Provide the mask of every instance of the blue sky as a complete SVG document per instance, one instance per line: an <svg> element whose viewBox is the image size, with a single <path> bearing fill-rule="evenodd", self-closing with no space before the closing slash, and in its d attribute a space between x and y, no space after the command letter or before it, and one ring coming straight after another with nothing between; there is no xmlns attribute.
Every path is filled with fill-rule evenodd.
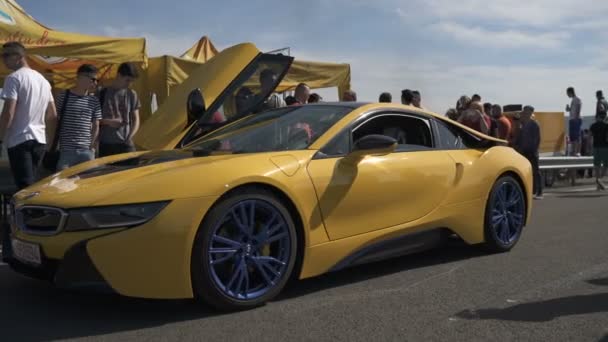
<svg viewBox="0 0 608 342"><path fill-rule="evenodd" d="M55 0L51 2L35 0L17 0L27 12L46 25L58 29L92 34L126 36L142 36L148 39L149 55L180 54L203 35L208 35L220 49L244 41L255 42L263 51L289 46L295 58L352 63L352 87L363 101L375 101L381 92L390 91L397 102L402 88L419 89L423 95L423 105L442 114L460 95L478 93L487 101L503 104L512 103L532 104L540 111L562 111L568 101L565 92L566 87L574 86L583 100L585 114L594 114L594 90L608 88L608 2L588 0L458 0L310 0L306 2L294 2L269 0L251 1L194 1L117 0L89 1Z"/></svg>

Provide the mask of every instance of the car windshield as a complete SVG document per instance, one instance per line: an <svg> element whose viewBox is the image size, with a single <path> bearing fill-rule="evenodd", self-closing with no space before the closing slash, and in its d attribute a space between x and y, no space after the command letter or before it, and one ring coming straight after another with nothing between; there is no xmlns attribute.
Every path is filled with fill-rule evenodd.
<svg viewBox="0 0 608 342"><path fill-rule="evenodd" d="M185 148L187 150L192 150L202 154L245 153L253 153L296 150L306 149L338 121L351 111L352 107L329 105L313 105L311 106L300 106L286 107L261 113L247 117L207 135L200 140Z"/></svg>

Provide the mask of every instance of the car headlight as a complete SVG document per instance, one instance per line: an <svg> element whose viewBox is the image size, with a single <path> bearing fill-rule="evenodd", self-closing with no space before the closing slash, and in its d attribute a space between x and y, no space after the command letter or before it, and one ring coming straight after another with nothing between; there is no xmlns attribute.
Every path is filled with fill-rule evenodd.
<svg viewBox="0 0 608 342"><path fill-rule="evenodd" d="M137 226L147 222L156 216L169 202L165 201L159 202L140 204L123 205L100 207L93 207L70 210L64 231L75 231Z"/></svg>

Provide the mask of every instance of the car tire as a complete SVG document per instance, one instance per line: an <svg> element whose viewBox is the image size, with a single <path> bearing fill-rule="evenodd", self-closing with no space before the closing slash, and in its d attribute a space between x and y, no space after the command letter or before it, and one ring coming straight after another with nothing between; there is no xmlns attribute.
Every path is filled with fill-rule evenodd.
<svg viewBox="0 0 608 342"><path fill-rule="evenodd" d="M220 200L207 214L196 235L193 248L191 268L192 280L195 297L221 311L234 311L245 310L261 306L278 295L288 281L295 265L297 253L297 237L295 225L289 211L272 192L255 187L237 191ZM253 219L249 214L254 211Z"/></svg>
<svg viewBox="0 0 608 342"><path fill-rule="evenodd" d="M485 212L484 227L484 232L485 242L482 247L487 251L493 253L509 252L518 242L522 234L526 216L526 199L524 191L517 180L510 176L504 176L497 180L493 186L487 201Z"/></svg>

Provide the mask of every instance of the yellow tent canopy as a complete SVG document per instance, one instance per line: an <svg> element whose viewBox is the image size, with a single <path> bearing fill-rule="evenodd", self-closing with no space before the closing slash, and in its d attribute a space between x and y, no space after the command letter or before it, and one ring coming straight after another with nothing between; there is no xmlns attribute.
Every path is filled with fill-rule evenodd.
<svg viewBox="0 0 608 342"><path fill-rule="evenodd" d="M85 35L52 30L38 22L24 11L14 0L0 0L0 45L13 40L22 43L28 50L28 60L36 70L40 71L53 81L57 87L64 88L69 87L73 81L77 67L83 63L89 63L94 64L102 70L102 76L109 75L111 66L125 62L135 62L145 66L147 62L144 38L120 38ZM4 77L10 72L0 65L0 76ZM44 56L53 56L53 58L43 57Z"/></svg>
<svg viewBox="0 0 608 342"><path fill-rule="evenodd" d="M214 56L218 54L218 50L216 48L207 36L204 36L198 41L189 49L181 55L181 58L198 62L203 63L207 61Z"/></svg>
<svg viewBox="0 0 608 342"><path fill-rule="evenodd" d="M13 0L0 0L0 42L17 41L25 45L29 53L46 56L51 56L101 61L108 63L137 62L146 62L145 39L141 38L122 38L104 37L56 31L42 25L29 15Z"/></svg>
<svg viewBox="0 0 608 342"><path fill-rule="evenodd" d="M147 149L166 148L173 148L186 128L186 102L189 92L196 88L204 89L205 103L210 106L243 69L261 52L251 44L239 44L223 51L205 63L201 63L169 56L150 59L148 71L148 89L156 94L159 107L157 112L146 120L142 119L143 124L134 141L138 147ZM281 92L295 88L299 82L305 82L313 88L322 88L338 86L340 90L350 89L350 66L346 64L339 64L299 61L295 60L277 90ZM258 74L245 81L240 85L256 94L259 87ZM229 110L234 101L236 94L231 94L222 105L225 117L230 117Z"/></svg>
<svg viewBox="0 0 608 342"><path fill-rule="evenodd" d="M161 105L167 98L175 87L185 81L196 68L216 55L218 51L208 37L204 36L180 57L165 56L150 58L147 73L147 84L148 90L156 95L157 104ZM286 76L278 87L276 92L283 92L295 89L298 84L303 82L309 85L312 89L337 87L339 94L350 89L351 73L349 64L330 63L295 60L291 66ZM147 113L142 113L142 117L148 117Z"/></svg>
<svg viewBox="0 0 608 342"><path fill-rule="evenodd" d="M149 58L147 72L147 87L150 92L156 94L158 104L163 102L169 95L171 89L185 81L194 70L203 63L207 62L209 59L218 54L218 51L207 37L203 37L180 57L165 55L158 57Z"/></svg>
<svg viewBox="0 0 608 342"><path fill-rule="evenodd" d="M159 102L159 109L147 120L142 120L142 127L135 137L135 144L140 148L149 149L172 148L186 131L186 104L189 93L194 89L199 88L203 89L203 97L206 104L211 105L225 90L232 81L242 72L245 67L255 59L260 52L253 44L243 43L226 49L206 63L194 63L195 67L186 79L173 87L172 94L163 102Z"/></svg>
<svg viewBox="0 0 608 342"><path fill-rule="evenodd" d="M294 60L287 74L278 87L276 92L282 92L294 89L300 83L306 83L310 88L315 89L322 88L337 87L339 95L350 88L351 75L350 64L343 64Z"/></svg>

